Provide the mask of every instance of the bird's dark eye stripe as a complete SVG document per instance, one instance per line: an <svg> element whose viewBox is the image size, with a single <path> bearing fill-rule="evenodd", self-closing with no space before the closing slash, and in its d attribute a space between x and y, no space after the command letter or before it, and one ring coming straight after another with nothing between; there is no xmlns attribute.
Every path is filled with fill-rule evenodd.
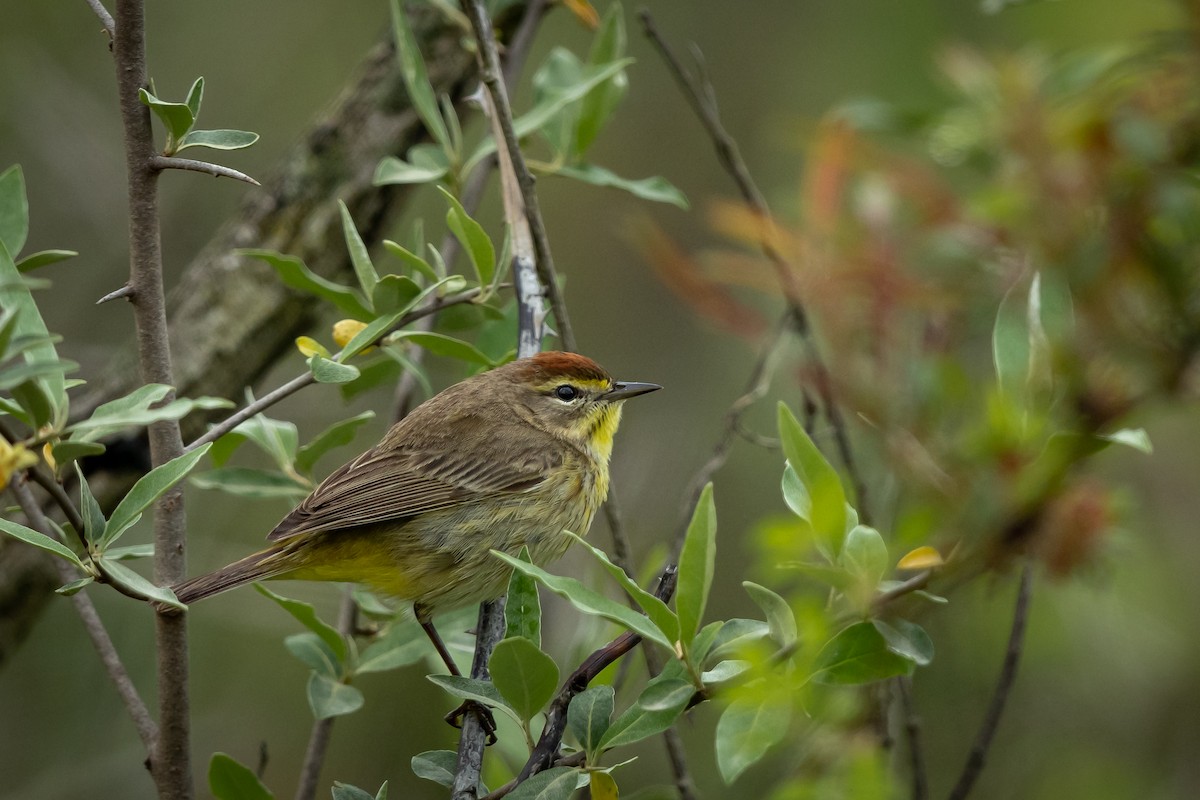
<svg viewBox="0 0 1200 800"><path fill-rule="evenodd" d="M557 398L565 402L573 401L578 395L578 390L574 387L568 384L564 384L554 388L554 393Z"/></svg>

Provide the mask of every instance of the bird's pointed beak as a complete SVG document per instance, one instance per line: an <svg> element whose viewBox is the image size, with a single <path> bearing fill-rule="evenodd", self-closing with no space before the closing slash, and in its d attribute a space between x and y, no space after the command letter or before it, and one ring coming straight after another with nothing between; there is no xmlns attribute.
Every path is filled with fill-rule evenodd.
<svg viewBox="0 0 1200 800"><path fill-rule="evenodd" d="M632 382L615 382L612 389L604 393L603 398L610 402L623 400L658 390L663 387L654 383Z"/></svg>

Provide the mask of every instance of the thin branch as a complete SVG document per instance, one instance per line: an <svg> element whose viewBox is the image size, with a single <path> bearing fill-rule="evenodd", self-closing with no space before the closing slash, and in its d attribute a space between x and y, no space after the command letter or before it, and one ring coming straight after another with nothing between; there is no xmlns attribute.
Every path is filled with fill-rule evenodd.
<svg viewBox="0 0 1200 800"><path fill-rule="evenodd" d="M209 442L214 441L235 428L240 424L316 381L311 372L306 372L296 377L246 406L211 428L204 434L186 446L183 452L188 452ZM424 317L428 316L448 307L472 301L480 293L480 289L473 289L436 300L428 305L414 310L403 316L391 330L381 334L380 339L384 338L392 332Z"/></svg>
<svg viewBox="0 0 1200 800"><path fill-rule="evenodd" d="M514 778L505 784L480 798L478 800L499 800L513 791L520 784L520 779ZM552 766L578 767L583 765L586 761L586 753L582 752L577 752L567 756L565 756L554 761Z"/></svg>
<svg viewBox="0 0 1200 800"><path fill-rule="evenodd" d="M115 36L115 27L113 18L100 0L86 0L88 5L100 20L111 42Z"/></svg>
<svg viewBox="0 0 1200 800"><path fill-rule="evenodd" d="M330 740L335 717L328 717L314 721L307 746L294 800L314 800L316 793L321 769L324 763ZM336 628L344 635L349 635L355 628L357 607L350 587L344 587Z"/></svg>
<svg viewBox="0 0 1200 800"><path fill-rule="evenodd" d="M111 301L123 298L132 298L134 294L133 287L127 283L118 289L108 293L95 302L96 305L101 305Z"/></svg>
<svg viewBox="0 0 1200 800"><path fill-rule="evenodd" d="M140 102L139 91L148 85L145 52L145 20L142 0L117 0L113 48L128 178L130 249L130 283L135 294L134 311L140 379L145 383L174 384L165 304L154 148L149 109ZM187 615L162 610L156 614L159 737L149 763L160 796L176 800L190 800L194 793L191 770L188 684ZM186 519L181 486L173 488L158 499L154 506L154 581L159 585L172 585L186 573ZM184 453L179 423L175 420L161 420L148 426L152 465L163 464Z"/></svg>
<svg viewBox="0 0 1200 800"><path fill-rule="evenodd" d="M924 589L929 583L933 574L932 570L923 570L912 577L893 587L876 595L872 602L872 613L877 614L896 599L916 591Z"/></svg>
<svg viewBox="0 0 1200 800"><path fill-rule="evenodd" d="M507 153L512 162L524 207L523 211L531 231L536 258L537 273L549 302L556 321L556 328L564 350L576 351L576 342L561 292L558 285L547 234L534 187L535 179L525 163L513 125L513 115L502 77L499 58L492 30L492 23L482 0L465 0L465 4L475 34L481 66L481 78L493 103Z"/></svg>
<svg viewBox="0 0 1200 800"><path fill-rule="evenodd" d="M901 710L907 738L912 789L911 800L927 800L928 794L927 775L920 736L922 722L916 712L912 696L911 679L905 676L896 678Z"/></svg>
<svg viewBox="0 0 1200 800"><path fill-rule="evenodd" d="M201 172L216 177L225 177L248 183L255 186L261 185L257 180L237 170L208 162L171 156L156 155L151 159L150 164L153 169L160 171L170 169Z"/></svg>
<svg viewBox="0 0 1200 800"><path fill-rule="evenodd" d="M846 424L833 394L832 377L819 352L801 296L795 270L776 245L777 237L775 223L764 197L749 172L735 141L721 123L713 87L708 81L695 78L687 71L658 30L648 10L642 9L639 13L645 34L653 43L714 144L719 160L736 184L744 200L760 220L760 248L775 269L784 297L794 313L799 334L806 343L816 380L816 388L832 427L839 454L854 485L858 512L864 521L869 520L866 486L859 473L850 443Z"/></svg>
<svg viewBox="0 0 1200 800"><path fill-rule="evenodd" d="M1023 647L1033 583L1033 566L1028 562L1022 569L1013 617L1013 622L1000 674L991 701L959 778L949 796L949 800L965 800L982 771L1002 715L1014 684Z"/></svg>
<svg viewBox="0 0 1200 800"><path fill-rule="evenodd" d="M641 635L627 631L595 651L566 679L546 713L546 719L541 737L518 776L518 783L550 766L561 744L567 725L567 711L572 699L587 688L588 684L607 667L636 647L642 640ZM675 566L670 566L663 573L654 594L665 602L669 601L675 590L678 576Z"/></svg>
<svg viewBox="0 0 1200 800"><path fill-rule="evenodd" d="M108 675L132 720L148 756L154 752L158 731L156 725L123 664L113 642L89 597L82 591L72 596L71 600L98 655ZM10 482L9 488L32 527L50 538L56 538L53 528L26 485L18 478ZM62 559L53 558L63 584L76 580L79 576Z"/></svg>

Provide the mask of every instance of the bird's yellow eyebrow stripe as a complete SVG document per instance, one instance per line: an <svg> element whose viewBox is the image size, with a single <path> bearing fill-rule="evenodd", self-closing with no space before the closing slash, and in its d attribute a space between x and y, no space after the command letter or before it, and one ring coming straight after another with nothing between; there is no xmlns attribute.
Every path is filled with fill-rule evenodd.
<svg viewBox="0 0 1200 800"><path fill-rule="evenodd" d="M565 384L569 384L580 388L598 392L606 391L612 387L610 382L588 378L578 378L570 376L562 376L560 378L537 385L537 391L542 392L550 391L559 386Z"/></svg>

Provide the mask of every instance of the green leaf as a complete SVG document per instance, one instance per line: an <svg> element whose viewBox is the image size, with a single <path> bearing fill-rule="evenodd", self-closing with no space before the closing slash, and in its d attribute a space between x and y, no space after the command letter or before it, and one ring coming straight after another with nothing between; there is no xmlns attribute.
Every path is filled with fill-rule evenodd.
<svg viewBox="0 0 1200 800"><path fill-rule="evenodd" d="M893 652L882 635L870 621L863 621L852 625L840 632L827 643L817 655L812 679L825 683L836 684L862 684L912 672L914 662Z"/></svg>
<svg viewBox="0 0 1200 800"><path fill-rule="evenodd" d="M401 7L399 0L390 0L397 55L403 79L413 106L433 138L447 151L451 150L452 142L440 112L433 88L428 78L423 60L406 15Z"/></svg>
<svg viewBox="0 0 1200 800"><path fill-rule="evenodd" d="M1114 443L1125 445L1148 455L1153 454L1153 444L1144 428L1125 428L1109 434L1101 434L1098 438Z"/></svg>
<svg viewBox="0 0 1200 800"><path fill-rule="evenodd" d="M97 407L88 419L73 424L67 429L73 432L72 441L90 442L131 427L143 427L158 421L181 419L196 410L228 409L234 407L233 403L223 398L209 397L177 399L162 405L156 405L171 391L171 387L160 384L150 384L141 387L128 395Z"/></svg>
<svg viewBox="0 0 1200 800"><path fill-rule="evenodd" d="M670 204L684 210L689 208L688 200L680 190L660 175L642 179L632 179L624 178L605 168L594 164L580 163L556 168L551 174L576 180L599 187L615 188L645 200Z"/></svg>
<svg viewBox="0 0 1200 800"><path fill-rule="evenodd" d="M335 423L320 433L304 446L298 448L294 461L296 469L305 473L310 472L318 460L332 449L350 444L356 436L360 427L375 417L374 411L367 411L355 416Z"/></svg>
<svg viewBox="0 0 1200 800"><path fill-rule="evenodd" d="M421 287L410 277L403 275L388 274L381 277L377 283L371 295L372 303L378 314L393 314L397 312L406 312L412 308L414 303L422 292Z"/></svg>
<svg viewBox="0 0 1200 800"><path fill-rule="evenodd" d="M1010 290L999 306L993 329L992 345L994 363L998 384L1007 398L1023 406L1027 396L1029 367L1032 353L1029 336L1027 310L1015 291Z"/></svg>
<svg viewBox="0 0 1200 800"><path fill-rule="evenodd" d="M0 517L0 531L12 537L49 552L66 560L82 570L86 568L76 555L64 545L52 538L32 529Z"/></svg>
<svg viewBox="0 0 1200 800"><path fill-rule="evenodd" d="M919 666L925 666L932 662L934 654L934 646L928 634L917 624L897 618L889 623L874 619L872 623L885 641L889 650L897 655L910 661Z"/></svg>
<svg viewBox="0 0 1200 800"><path fill-rule="evenodd" d="M695 689L689 682L687 693L680 689L679 684L687 683L664 672L648 684L636 703L617 717L603 735L597 749L602 751L641 740L660 733L673 725L692 697ZM652 709L642 704L645 697L657 707ZM664 705L667 700L673 700L675 705ZM667 689L660 688L667 683Z"/></svg>
<svg viewBox="0 0 1200 800"><path fill-rule="evenodd" d="M855 578L863 598L868 601L888 569L890 560L886 544L877 530L868 526L857 525L846 535L844 547L839 556L839 563Z"/></svg>
<svg viewBox="0 0 1200 800"><path fill-rule="evenodd" d="M337 363L343 363L377 342L383 335L397 324L403 315L403 311L398 311L375 318L354 336L342 349L336 356Z"/></svg>
<svg viewBox="0 0 1200 800"><path fill-rule="evenodd" d="M281 498L296 500L305 496L312 490L311 486L303 485L284 473L253 468L235 466L219 468L192 476L191 483L196 487L208 490L220 490L236 496L258 498Z"/></svg>
<svg viewBox="0 0 1200 800"><path fill-rule="evenodd" d="M540 649L541 635L540 629L541 615L540 600L535 579L514 569L508 583L507 600L505 607L506 627L505 638L522 637L527 639ZM522 547L519 558L529 564L532 560L527 547Z"/></svg>
<svg viewBox="0 0 1200 800"><path fill-rule="evenodd" d="M517 636L498 642L488 663L492 684L526 722L540 711L553 696L558 682L559 671L553 659L527 638Z"/></svg>
<svg viewBox="0 0 1200 800"><path fill-rule="evenodd" d="M225 151L241 149L251 146L259 140L259 134L253 132L231 129L215 129L211 130L191 130L182 138L175 152L196 146Z"/></svg>
<svg viewBox="0 0 1200 800"><path fill-rule="evenodd" d="M186 610L186 606L179 602L170 588L157 586L143 576L115 560L102 557L97 561L103 574L112 582L122 587L129 593L141 598L154 601L181 610Z"/></svg>
<svg viewBox="0 0 1200 800"><path fill-rule="evenodd" d="M198 117L202 102L204 89L204 81L203 77L198 77L190 88L185 103L191 112L194 119Z"/></svg>
<svg viewBox="0 0 1200 800"><path fill-rule="evenodd" d="M0 243L13 258L23 249L27 237L29 224L27 194L21 165L13 165L0 174ZM6 283L10 276L3 276Z"/></svg>
<svg viewBox="0 0 1200 800"><path fill-rule="evenodd" d="M614 704L614 689L610 686L593 686L573 697L568 708L568 726L582 748L587 753L589 763L595 762L600 742L609 727Z"/></svg>
<svg viewBox="0 0 1200 800"><path fill-rule="evenodd" d="M407 620L403 623L391 625L387 632L365 648L359 658L355 670L356 674L363 673L387 671L419 662L429 652L428 641L424 633L413 620Z"/></svg>
<svg viewBox="0 0 1200 800"><path fill-rule="evenodd" d="M98 502L91 491L90 487L79 465L75 463L75 470L80 488L80 510L84 523L84 534L87 542L96 542L103 536L106 525L106 521Z"/></svg>
<svg viewBox="0 0 1200 800"><path fill-rule="evenodd" d="M253 771L239 763L225 753L216 752L210 761L208 776L209 789L215 800L273 800L274 795L263 786Z"/></svg>
<svg viewBox="0 0 1200 800"><path fill-rule="evenodd" d="M149 107L165 126L168 136L164 152L170 154L176 151L178 144L188 132L194 124L195 120L194 114L187 104L165 101L160 99L144 89L139 89L139 100L145 105Z"/></svg>
<svg viewBox="0 0 1200 800"><path fill-rule="evenodd" d="M708 659L722 659L732 656L740 655L744 647L769 635L771 630L767 623L759 620L754 620L735 618L726 621L721 625L707 652L702 656Z"/></svg>
<svg viewBox="0 0 1200 800"><path fill-rule="evenodd" d="M570 800L576 789L579 770L568 767L553 767L536 774L520 784L507 796L508 800Z"/></svg>
<svg viewBox="0 0 1200 800"><path fill-rule="evenodd" d="M807 489L796 471L789 463L785 463L781 487L783 497L790 510L803 521L811 523L812 515L812 501Z"/></svg>
<svg viewBox="0 0 1200 800"><path fill-rule="evenodd" d="M85 457L98 455L106 451L105 445L95 442L81 442L69 440L54 442L51 447L51 454L60 471L66 465Z"/></svg>
<svg viewBox="0 0 1200 800"><path fill-rule="evenodd" d="M359 377L361 373L357 367L322 357L318 354L315 354L308 359L308 366L316 381L320 383L338 384L347 383Z"/></svg>
<svg viewBox="0 0 1200 800"><path fill-rule="evenodd" d="M55 592L63 596L71 596L77 593L88 585L95 582L95 577L89 576L65 584L55 589Z"/></svg>
<svg viewBox="0 0 1200 800"><path fill-rule="evenodd" d="M458 698L475 701L499 710L511 717L517 724L523 725L524 721L517 712L499 692L493 684L487 681L452 675L426 675L428 680Z"/></svg>
<svg viewBox="0 0 1200 800"><path fill-rule="evenodd" d="M16 262L17 269L22 273L27 273L39 268L78 256L77 251L50 249L31 254Z"/></svg>
<svg viewBox="0 0 1200 800"><path fill-rule="evenodd" d="M457 770L457 752L448 750L434 750L423 752L411 758L411 770L419 777L439 784L446 787L451 787Z"/></svg>
<svg viewBox="0 0 1200 800"><path fill-rule="evenodd" d="M56 363L60 361L38 307L17 268L6 245L0 241L0 308L17 317L11 333L16 337L29 337L43 341L39 345L27 349L22 355L26 363ZM54 371L30 381L25 387L17 387L12 393L14 398L33 413L39 427L50 422L57 427L67 420L68 406L65 378L61 372ZM5 191L2 185L4 181L11 181L11 169L0 176L0 195Z"/></svg>
<svg viewBox="0 0 1200 800"><path fill-rule="evenodd" d="M472 345L461 340L438 333L413 330L404 330L398 332L391 337L394 341L405 340L413 343L425 349L430 353L485 366L494 366L494 362Z"/></svg>
<svg viewBox="0 0 1200 800"><path fill-rule="evenodd" d="M251 441L270 457L278 468L285 471L290 469L297 455L299 446L299 436L297 426L289 421L270 418L264 413L259 413L239 424L227 437L243 436ZM253 403L253 397L248 394L246 404ZM232 451L223 455L227 457Z"/></svg>
<svg viewBox="0 0 1200 800"><path fill-rule="evenodd" d="M495 250L493 244L481 225L469 216L459 200L439 185L438 188L450 205L446 220L447 225L466 251L474 267L479 283L484 286L490 284L495 268Z"/></svg>
<svg viewBox="0 0 1200 800"><path fill-rule="evenodd" d="M707 687L730 680L746 673L752 666L751 662L743 660L722 660L711 669L704 671L701 675L701 682Z"/></svg>
<svg viewBox="0 0 1200 800"><path fill-rule="evenodd" d="M101 541L102 549L107 547L136 522L144 511L160 497L171 489L190 472L209 450L211 444L205 444L170 461L152 470L137 481L112 512Z"/></svg>
<svg viewBox="0 0 1200 800"><path fill-rule="evenodd" d="M285 636L284 642L285 646L291 654L315 672L337 681L341 676L340 666L337 657L319 635L310 631Z"/></svg>
<svg viewBox="0 0 1200 800"><path fill-rule="evenodd" d="M407 161L391 156L385 156L377 165L373 178L374 185L401 184L420 184L432 182L446 175L450 170L450 161L445 151L438 146L425 143L413 146L407 153Z"/></svg>
<svg viewBox="0 0 1200 800"><path fill-rule="evenodd" d="M729 784L736 780L745 770L763 757L769 748L778 743L786 735L791 715L791 705L764 692L760 697L734 699L722 714L718 722L715 735L717 765L724 781Z"/></svg>
<svg viewBox="0 0 1200 800"><path fill-rule="evenodd" d="M152 557L154 553L154 546L151 542L146 544L132 545L107 549L104 553L104 558L108 561L120 561L133 560Z"/></svg>
<svg viewBox="0 0 1200 800"><path fill-rule="evenodd" d="M348 316L361 319L371 319L374 315L358 292L324 278L314 273L299 259L268 250L245 249L236 251L241 255L262 260L274 269L285 285L298 290L327 300Z"/></svg>
<svg viewBox="0 0 1200 800"><path fill-rule="evenodd" d="M743 581L743 586L751 598L763 611L766 617L770 637L782 647L790 647L797 642L797 626L794 614L789 604L780 595L765 587L749 581Z"/></svg>
<svg viewBox="0 0 1200 800"><path fill-rule="evenodd" d="M357 688L330 678L314 671L310 675L307 687L307 694L310 707L315 718L319 720L353 713L364 705L364 697Z"/></svg>
<svg viewBox="0 0 1200 800"><path fill-rule="evenodd" d="M607 554L573 533L565 530L565 533L586 549L618 582L648 617L659 629L668 640L675 641L680 638L680 621L663 601L640 586L618 566L612 563Z"/></svg>
<svg viewBox="0 0 1200 800"><path fill-rule="evenodd" d="M580 611L611 620L673 652L675 647L649 619L624 605L604 597L575 579L550 574L538 567L521 561L508 554L492 549L492 554L518 570L529 575L555 593L568 600Z"/></svg>
<svg viewBox="0 0 1200 800"><path fill-rule="evenodd" d="M0 391L9 391L30 380L46 377L57 377L61 379L64 375L79 369L78 363L67 360L57 360L55 361L35 361L30 363L20 364L0 370Z"/></svg>
<svg viewBox="0 0 1200 800"><path fill-rule="evenodd" d="M331 788L331 793L333 800L374 800L373 796L368 792L358 787L337 781L336 780Z"/></svg>
<svg viewBox="0 0 1200 800"><path fill-rule="evenodd" d="M262 594L275 602L309 630L316 634L330 649L340 662L344 663L348 653L345 637L335 628L319 618L311 604L284 597L273 592L257 582L254 587Z"/></svg>
<svg viewBox="0 0 1200 800"><path fill-rule="evenodd" d="M812 514L811 523L821 542L830 552L836 553L845 535L846 505L845 492L838 474L816 447L788 407L781 402L778 406L778 425L781 441L787 460L803 483L811 500Z"/></svg>
<svg viewBox="0 0 1200 800"><path fill-rule="evenodd" d="M679 561L679 573L676 606L680 629L680 639L686 648L690 646L700 626L703 616L715 569L717 519L711 481L702 491L687 530Z"/></svg>
<svg viewBox="0 0 1200 800"><path fill-rule="evenodd" d="M433 282L440 280L440 276L434 268L424 259L395 242L390 240L384 240L383 244L386 250L393 254L420 275Z"/></svg>
<svg viewBox="0 0 1200 800"><path fill-rule="evenodd" d="M344 202L339 199L338 204L341 217L343 233L347 249L349 255L364 296L370 298L379 279L378 275L370 259L369 253L358 232L348 209Z"/></svg>
<svg viewBox="0 0 1200 800"><path fill-rule="evenodd" d="M580 155L586 152L628 89L628 79L622 70L598 85L582 99L575 131L574 153ZM626 38L623 9L619 3L613 3L605 14L590 51L588 61L593 66L615 61L624 55L626 48Z"/></svg>

